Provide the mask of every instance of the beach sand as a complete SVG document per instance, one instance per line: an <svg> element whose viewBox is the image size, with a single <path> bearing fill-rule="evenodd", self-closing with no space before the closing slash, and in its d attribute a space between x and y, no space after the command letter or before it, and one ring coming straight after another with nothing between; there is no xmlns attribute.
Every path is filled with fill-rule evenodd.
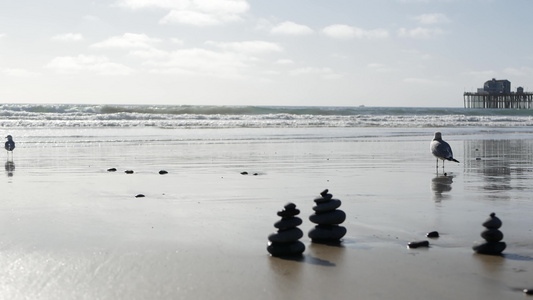
<svg viewBox="0 0 533 300"><path fill-rule="evenodd" d="M0 206L0 299L524 299L523 288L533 288L533 232L531 195L533 140L529 134L446 134L447 129L439 129L461 163L446 163L445 174L436 174L435 161L428 149L433 130L426 135L399 134L392 138L373 135L369 138L301 139L297 136L283 139L205 140L168 141L155 138L153 142L56 144L20 143L1 183L3 197ZM306 233L315 225L307 219L313 212L314 200L325 188L343 203L340 209L345 212L347 233L338 247L311 243ZM303 220L305 252L301 258L289 259L271 257L266 250L268 234L275 232L274 223L280 219L276 214L288 202L295 203ZM503 221L502 230L507 247L502 256L476 255L472 249L474 243L481 240L482 224L493 211ZM430 248L408 249L407 242L429 240ZM438 239L427 239L424 234L436 230L442 235ZM157 173L163 169L170 172L164 176ZM110 167L118 168L116 172L107 172ZM124 170L133 170L135 174L125 174Z"/></svg>

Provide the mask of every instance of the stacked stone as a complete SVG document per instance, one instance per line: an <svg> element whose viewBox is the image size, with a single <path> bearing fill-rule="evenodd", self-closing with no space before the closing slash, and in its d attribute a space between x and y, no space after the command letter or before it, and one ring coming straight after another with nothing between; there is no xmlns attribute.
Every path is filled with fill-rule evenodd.
<svg viewBox="0 0 533 300"><path fill-rule="evenodd" d="M309 231L308 235L312 242L321 243L339 243L341 238L345 235L347 231L345 227L339 226L346 218L345 213L341 210L336 209L341 206L341 201L338 199L333 199L333 195L328 193L328 188L321 193L321 197L315 198L314 201L317 205L312 208L316 212L309 217L310 221L318 225Z"/></svg>
<svg viewBox="0 0 533 300"><path fill-rule="evenodd" d="M502 224L501 220L497 217L496 217L495 213L491 213L489 218L481 225L488 229L482 231L481 236L486 242L473 246L473 250L479 254L500 255L506 247L506 243L501 241L503 238L503 233L499 229Z"/></svg>
<svg viewBox="0 0 533 300"><path fill-rule="evenodd" d="M305 245L298 240L303 237L303 232L297 226L302 225L302 218L296 217L300 212L294 203L289 203L284 206L284 210L278 212L277 215L281 217L281 220L275 223L274 227L278 229L277 233L273 233L268 236L269 242L266 250L273 256L281 257L290 256L300 256L305 250Z"/></svg>

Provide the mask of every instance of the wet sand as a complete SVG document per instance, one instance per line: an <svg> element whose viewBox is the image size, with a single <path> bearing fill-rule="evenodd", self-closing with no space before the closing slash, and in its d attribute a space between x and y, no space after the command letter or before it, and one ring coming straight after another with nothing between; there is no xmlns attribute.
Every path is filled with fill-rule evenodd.
<svg viewBox="0 0 533 300"><path fill-rule="evenodd" d="M403 136L390 139L381 138L262 141L205 142L134 144L110 143L106 145L18 148L1 184L3 196L0 206L0 298L9 299L366 299L524 299L523 288L533 288L533 225L530 214L533 208L531 197L533 142L529 134L469 136L444 134L460 164L446 163L445 173L436 173L434 159L429 152L429 137ZM273 225L280 218L275 214L288 202L295 203L304 222L300 227L306 234L314 225L308 219L317 196L326 187L340 201L348 219L342 224L348 231L340 246L313 244L305 234L301 241L307 246L302 258L286 259L271 257L266 250L267 236L276 230ZM476 255L472 249L474 242L481 241L482 224L493 211L503 222L502 230L507 247L502 256ZM407 249L408 241L430 240L430 248ZM427 239L424 234L435 229L441 233L440 239ZM157 173L162 169L169 171L165 176ZM113 166L118 172L107 172ZM130 168L135 174L124 174Z"/></svg>

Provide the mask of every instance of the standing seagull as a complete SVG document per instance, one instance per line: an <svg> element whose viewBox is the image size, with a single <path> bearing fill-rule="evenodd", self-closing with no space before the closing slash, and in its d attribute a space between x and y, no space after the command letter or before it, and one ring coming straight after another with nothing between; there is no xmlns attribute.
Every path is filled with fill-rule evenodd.
<svg viewBox="0 0 533 300"><path fill-rule="evenodd" d="M15 143L11 135L8 135L6 136L7 142L5 142L5 149L9 152L13 151L15 148Z"/></svg>
<svg viewBox="0 0 533 300"><path fill-rule="evenodd" d="M443 166L442 166L444 169L444 161L446 160L453 161L458 163L460 162L453 158L453 154L450 145L446 142L442 140L441 133L439 132L435 132L434 139L431 141L430 145L430 149L433 155L437 158L436 163L436 167L438 170L438 159L444 160L443 161Z"/></svg>

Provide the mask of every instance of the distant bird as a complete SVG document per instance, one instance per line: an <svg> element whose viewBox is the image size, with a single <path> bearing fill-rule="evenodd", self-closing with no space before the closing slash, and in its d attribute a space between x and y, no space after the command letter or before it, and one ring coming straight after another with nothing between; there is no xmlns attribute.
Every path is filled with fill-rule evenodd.
<svg viewBox="0 0 533 300"><path fill-rule="evenodd" d="M433 155L437 158L436 163L436 167L438 170L438 161L439 159L443 160L443 166L442 166L444 169L444 161L448 160L449 161L453 161L459 163L459 161L453 158L453 154L450 145L446 142L442 140L442 136L440 132L435 132L434 137L430 144L430 149Z"/></svg>
<svg viewBox="0 0 533 300"><path fill-rule="evenodd" d="M7 142L5 142L5 149L8 151L13 151L15 148L15 143L11 135L8 135L6 136Z"/></svg>

